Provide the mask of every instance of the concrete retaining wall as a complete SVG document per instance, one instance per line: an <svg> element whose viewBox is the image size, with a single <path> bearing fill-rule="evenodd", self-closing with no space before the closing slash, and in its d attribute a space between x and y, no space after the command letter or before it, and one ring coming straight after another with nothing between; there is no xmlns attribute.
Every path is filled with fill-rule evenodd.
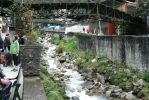
<svg viewBox="0 0 149 100"><path fill-rule="evenodd" d="M143 37L125 36L93 36L85 35L82 35L78 36L78 42L79 48L84 50L93 52L97 54L97 55L101 55L107 57L113 61L115 61L119 63L124 63L133 68L138 69L142 71L143 70L149 70L149 37Z"/></svg>

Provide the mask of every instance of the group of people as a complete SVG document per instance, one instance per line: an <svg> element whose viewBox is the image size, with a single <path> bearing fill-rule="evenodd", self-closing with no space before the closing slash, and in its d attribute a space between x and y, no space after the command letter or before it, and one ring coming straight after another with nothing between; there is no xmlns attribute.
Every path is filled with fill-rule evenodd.
<svg viewBox="0 0 149 100"><path fill-rule="evenodd" d="M11 66L12 64L14 68L10 71L14 71L14 72L18 70L19 58L19 46L20 48L18 40L18 36L14 35L16 36L13 36L12 41L11 40L9 34L6 34L4 41L1 36L0 34L0 60L2 61L6 55L7 54L12 55L8 57L10 58L8 59L11 59ZM8 94L10 91L12 82L11 84L11 82L5 75L2 70L1 68L0 70L0 87L4 89L6 89L5 92L5 94ZM0 91L0 95L1 95L0 97L4 95L4 93Z"/></svg>
<svg viewBox="0 0 149 100"><path fill-rule="evenodd" d="M6 34L4 41L3 40L1 36L0 37L0 50L1 54L6 54L7 53L11 55L10 57L9 55L9 59L11 59L11 65L15 66L14 67L12 71L17 71L18 68L17 67L19 63L19 47L20 47L19 43L18 36L16 35L12 37L12 42L9 35L10 34Z"/></svg>

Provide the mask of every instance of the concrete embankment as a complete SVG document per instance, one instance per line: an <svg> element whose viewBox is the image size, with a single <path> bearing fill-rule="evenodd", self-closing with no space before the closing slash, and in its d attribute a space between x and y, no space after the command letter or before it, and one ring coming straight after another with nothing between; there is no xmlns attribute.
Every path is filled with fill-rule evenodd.
<svg viewBox="0 0 149 100"><path fill-rule="evenodd" d="M24 80L24 91L23 100L47 100L46 93L45 95L44 89L42 85L39 77L25 77Z"/></svg>

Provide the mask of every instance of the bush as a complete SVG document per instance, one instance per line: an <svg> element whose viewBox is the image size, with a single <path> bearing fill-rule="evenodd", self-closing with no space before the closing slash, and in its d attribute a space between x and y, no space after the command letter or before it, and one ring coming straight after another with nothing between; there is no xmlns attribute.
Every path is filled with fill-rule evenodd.
<svg viewBox="0 0 149 100"><path fill-rule="evenodd" d="M149 72L145 72L143 78L145 81L149 83Z"/></svg>
<svg viewBox="0 0 149 100"><path fill-rule="evenodd" d="M60 36L52 36L50 40L48 41L51 42L53 44L59 45L62 41L63 43L63 38L60 34Z"/></svg>
<svg viewBox="0 0 149 100"><path fill-rule="evenodd" d="M76 52L78 49L76 40L75 39L77 38L72 37L74 38L69 39L67 43L65 43L65 45L64 48L65 46L65 51L70 52Z"/></svg>
<svg viewBox="0 0 149 100"><path fill-rule="evenodd" d="M29 43L33 43L37 42L38 39L40 35L40 31L38 30L33 30L29 36L28 37Z"/></svg>
<svg viewBox="0 0 149 100"><path fill-rule="evenodd" d="M74 64L78 66L82 65L84 62L84 60L82 59L77 59Z"/></svg>
<svg viewBox="0 0 149 100"><path fill-rule="evenodd" d="M58 46L56 49L56 53L61 54L59 53L63 53L64 50L62 49L64 49L63 46Z"/></svg>
<svg viewBox="0 0 149 100"><path fill-rule="evenodd" d="M91 52L85 52L85 59L91 59L95 58L95 54Z"/></svg>

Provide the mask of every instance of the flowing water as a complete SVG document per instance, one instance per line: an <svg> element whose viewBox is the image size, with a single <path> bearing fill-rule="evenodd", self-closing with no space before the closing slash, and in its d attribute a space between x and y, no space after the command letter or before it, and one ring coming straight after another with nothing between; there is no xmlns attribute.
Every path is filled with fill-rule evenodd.
<svg viewBox="0 0 149 100"><path fill-rule="evenodd" d="M82 79L84 78L76 71L71 69L63 68L65 67L60 68L56 66L58 65L55 63L55 58L50 57L52 56L54 51L56 47L55 45L48 44L50 45L48 46L49 48L47 52L46 51L46 56L45 58L48 62L49 67L48 68L48 72L51 73L63 73L65 77L66 76L70 77L66 80L64 80L66 88L65 86L65 89L66 95L71 98L71 99L70 100L74 100L72 99L72 97L77 97L77 99L74 99L75 100L108 100L103 96L90 96L86 94L86 90L84 89L83 88L83 84L86 82Z"/></svg>

